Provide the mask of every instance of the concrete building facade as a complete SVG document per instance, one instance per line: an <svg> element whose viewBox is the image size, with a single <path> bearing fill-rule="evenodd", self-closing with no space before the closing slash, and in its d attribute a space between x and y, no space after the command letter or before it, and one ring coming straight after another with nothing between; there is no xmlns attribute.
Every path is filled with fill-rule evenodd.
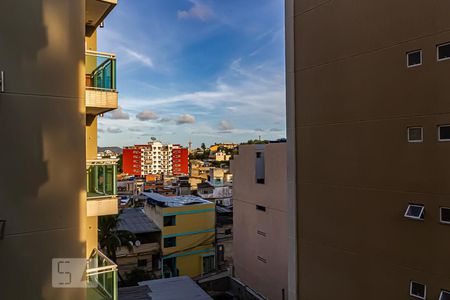
<svg viewBox="0 0 450 300"><path fill-rule="evenodd" d="M0 1L1 28L0 34L0 135L5 144L0 150L4 175L0 180L0 263L0 299L83 299L100 294L81 288L57 288L58 279L52 282L55 271L52 267L52 259L71 258L87 259L93 252L98 259L96 217L106 212L98 206L103 202L89 201L89 179L90 161L97 161L96 116L105 109L110 110L117 107L117 94L112 86L108 87L108 96L102 93L107 91L90 89L98 84L99 73L90 73L93 69L88 57L93 54L88 49L96 44L95 30L116 4L117 0L98 1L94 0L50 0L16 1ZM114 191L114 178L110 168L107 174L103 165L92 168L104 170L103 179L110 178L97 186L106 191L105 182L109 182L108 191ZM111 282L109 293L105 299L116 299L115 283ZM94 269L88 268L85 275L88 280L93 280L92 275L98 275ZM113 279L115 265L111 265L110 279ZM97 105L99 96L105 101ZM95 152L90 148L95 143ZM108 56L109 63L114 59ZM109 194L104 200L110 200Z"/></svg>
<svg viewBox="0 0 450 300"><path fill-rule="evenodd" d="M233 192L233 260L235 276L260 294L270 299L287 299L288 285L288 258L287 254L288 238L287 208L286 161L286 143L276 143L265 145L239 145L239 155L235 155L231 163L231 170L234 175Z"/></svg>
<svg viewBox="0 0 450 300"><path fill-rule="evenodd" d="M450 36L449 1L378 1L366 2L286 0L286 49L287 111L290 229L290 299L308 300L341 299L446 299L450 285L448 268L450 245L446 238L450 232L446 207L450 207L450 189L447 183L450 177L448 130L450 122L449 84L447 79L450 71Z"/></svg>

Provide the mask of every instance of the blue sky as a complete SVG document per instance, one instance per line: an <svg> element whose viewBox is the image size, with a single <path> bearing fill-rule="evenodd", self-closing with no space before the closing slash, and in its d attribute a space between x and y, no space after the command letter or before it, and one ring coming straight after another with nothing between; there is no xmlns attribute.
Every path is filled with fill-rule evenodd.
<svg viewBox="0 0 450 300"><path fill-rule="evenodd" d="M99 118L99 146L122 146L146 143L153 136L164 142L186 144L191 140L196 147L204 141L207 145L217 142L240 142L255 138L274 139L285 137L284 25L284 0L121 0L105 21L105 27L98 30L98 50L117 54L117 83L119 91L119 109Z"/></svg>

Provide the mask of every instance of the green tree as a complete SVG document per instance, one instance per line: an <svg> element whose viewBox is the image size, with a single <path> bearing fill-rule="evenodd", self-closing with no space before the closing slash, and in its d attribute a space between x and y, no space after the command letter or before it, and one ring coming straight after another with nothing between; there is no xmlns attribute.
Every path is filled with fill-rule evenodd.
<svg viewBox="0 0 450 300"><path fill-rule="evenodd" d="M118 226L120 221L118 215L111 215L107 216L103 216L99 217L98 229L99 241L100 247L103 251L109 258L115 262L117 261L117 256L116 254L118 249L123 246L127 247L131 252L132 248L132 244L136 239L135 235L131 232L126 230L118 230Z"/></svg>

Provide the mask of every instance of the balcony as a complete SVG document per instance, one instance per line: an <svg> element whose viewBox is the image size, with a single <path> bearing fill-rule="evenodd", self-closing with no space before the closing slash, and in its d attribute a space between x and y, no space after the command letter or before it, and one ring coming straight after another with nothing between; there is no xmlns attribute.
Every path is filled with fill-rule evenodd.
<svg viewBox="0 0 450 300"><path fill-rule="evenodd" d="M88 261L88 266L86 270L87 290L87 299L90 300L117 300L118 296L117 265L96 248L92 253Z"/></svg>
<svg viewBox="0 0 450 300"><path fill-rule="evenodd" d="M85 54L86 80L86 113L92 115L97 115L116 109L118 106L118 94L116 88L116 58L114 54L98 52L87 50Z"/></svg>
<svg viewBox="0 0 450 300"><path fill-rule="evenodd" d="M93 216L114 215L118 213L117 186L117 168L116 164L118 160L116 159L103 159L99 160L87 160L87 216Z"/></svg>
<svg viewBox="0 0 450 300"><path fill-rule="evenodd" d="M91 36L95 31L98 26L103 22L106 17L117 4L117 0L86 0L85 18L86 22L85 27L85 32L86 36Z"/></svg>

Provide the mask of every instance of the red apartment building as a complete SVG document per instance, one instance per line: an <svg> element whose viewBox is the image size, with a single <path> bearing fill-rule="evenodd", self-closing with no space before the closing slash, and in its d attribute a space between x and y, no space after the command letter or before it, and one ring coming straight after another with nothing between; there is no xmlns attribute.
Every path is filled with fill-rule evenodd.
<svg viewBox="0 0 450 300"><path fill-rule="evenodd" d="M131 147L127 147L123 149L122 158L122 166L123 172L128 174L130 175L141 176L142 174L142 160L141 151L142 145L136 145Z"/></svg>
<svg viewBox="0 0 450 300"><path fill-rule="evenodd" d="M188 167L188 150L187 148L183 148L179 147L181 148L173 148L172 151L172 174L175 175L189 174Z"/></svg>
<svg viewBox="0 0 450 300"><path fill-rule="evenodd" d="M180 175L189 173L188 168L188 148L183 148L179 145L164 145L159 142L152 142L147 145L137 145L128 147L124 147L122 156L123 164L123 172L130 175L141 176L145 176L151 174Z"/></svg>

